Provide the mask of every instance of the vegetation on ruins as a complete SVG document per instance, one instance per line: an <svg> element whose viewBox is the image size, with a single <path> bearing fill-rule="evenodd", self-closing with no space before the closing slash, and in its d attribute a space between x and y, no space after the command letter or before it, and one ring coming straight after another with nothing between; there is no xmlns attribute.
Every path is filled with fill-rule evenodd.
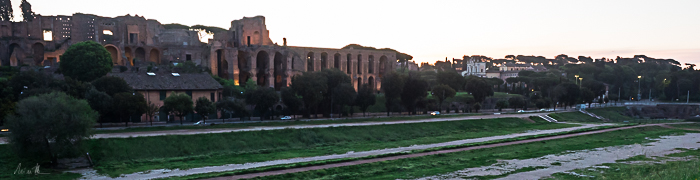
<svg viewBox="0 0 700 180"><path fill-rule="evenodd" d="M72 45L60 56L61 62L59 68L63 75L85 82L90 82L105 75L112 70L113 62L110 53L99 43L92 41L84 41Z"/></svg>
<svg viewBox="0 0 700 180"><path fill-rule="evenodd" d="M8 116L6 127L13 130L9 137L10 143L17 155L26 159L41 163L49 162L55 165L59 158L74 157L85 152L82 141L90 137L93 130L92 128L98 115L97 112L93 111L85 100L76 99L62 92L53 92L48 94L43 94L27 98L20 101L17 105L17 114Z"/></svg>
<svg viewBox="0 0 700 180"><path fill-rule="evenodd" d="M26 0L22 0L21 3L20 7L22 12L23 21L26 22L31 22L34 18L35 14L32 10L32 7L30 3Z"/></svg>
<svg viewBox="0 0 700 180"><path fill-rule="evenodd" d="M11 3L11 0L0 0L0 21L11 21L14 17L13 11L13 7Z"/></svg>

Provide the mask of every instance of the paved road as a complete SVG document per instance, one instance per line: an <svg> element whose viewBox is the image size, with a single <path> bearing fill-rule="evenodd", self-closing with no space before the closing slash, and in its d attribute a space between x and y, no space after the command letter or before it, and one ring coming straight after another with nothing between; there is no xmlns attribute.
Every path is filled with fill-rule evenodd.
<svg viewBox="0 0 700 180"><path fill-rule="evenodd" d="M247 169L269 166L326 160L336 159L364 157L410 151L465 144L483 142L528 136L572 131L587 128L609 125L612 124L582 124L582 126L567 128L544 130L535 131L523 133L518 133L506 135L467 139L440 143L420 145L414 145L407 147L391 148L376 150L357 152L350 152L343 154L338 154L310 157L277 160L262 162L256 162L241 164L230 164L226 165L195 168L184 170L166 170L164 169L128 174L116 179L149 179L198 174L216 172L220 172ZM81 170L73 172L82 174L85 179L113 179L108 177L97 175L94 170Z"/></svg>
<svg viewBox="0 0 700 180"><path fill-rule="evenodd" d="M435 151L431 152L419 153L371 159L346 162L329 164L288 169L255 173L222 177L212 178L208 180L222 180L245 179L259 177L301 172L307 171L324 169L348 166L378 162L402 159L425 156L439 154L449 153L472 150L489 148L505 146L550 140L566 138L607 132L626 129L650 126L657 126L657 124L645 124L647 125L642 125L623 127L594 131L593 131L548 137L516 141L469 147L454 149ZM667 125L662 127L668 127Z"/></svg>

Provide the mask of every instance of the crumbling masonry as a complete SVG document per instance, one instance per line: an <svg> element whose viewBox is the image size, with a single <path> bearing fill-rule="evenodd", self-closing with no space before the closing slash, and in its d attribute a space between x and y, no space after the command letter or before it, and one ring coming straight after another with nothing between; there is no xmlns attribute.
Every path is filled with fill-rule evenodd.
<svg viewBox="0 0 700 180"><path fill-rule="evenodd" d="M50 66L60 62L60 56L73 43L84 41L94 41L100 43L111 53L114 65L123 66L146 66L150 64L162 64L191 61L204 67L209 67L213 74L242 83L250 79L256 81L258 85L273 87L278 90L288 85L293 76L308 71L317 71L327 68L335 68L347 73L351 78L355 87L366 83L379 90L381 86L381 77L386 73L393 70L397 55L391 51L318 48L287 46L286 39L281 46L273 43L269 36L264 16L248 17L232 21L229 31L215 33L213 39L209 39L208 43L202 43L199 39L198 31L182 29L165 29L158 21L138 16L129 15L112 18L86 14L75 14L71 16L37 16L32 22L0 22L0 65L5 66L33 65L40 66Z"/></svg>

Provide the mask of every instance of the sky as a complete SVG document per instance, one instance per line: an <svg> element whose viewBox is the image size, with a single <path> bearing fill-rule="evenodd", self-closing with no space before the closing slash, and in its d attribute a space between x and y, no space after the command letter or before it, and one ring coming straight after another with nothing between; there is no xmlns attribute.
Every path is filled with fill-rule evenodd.
<svg viewBox="0 0 700 180"><path fill-rule="evenodd" d="M700 0L588 0L584 1L564 0L487 0L475 1L467 0L401 1L355 0L351 1L227 0L200 0L194 1L172 0L125 0L115 1L93 0L28 0L37 14L48 15L70 15L77 12L109 17L122 16L127 14L143 16L148 19L155 19L163 24L174 23L189 25L200 24L228 29L232 20L261 15L266 17L266 24L273 42L282 43L282 38L287 38L289 46L339 48L352 43L381 48L391 48L412 55L417 63L456 58L460 59L465 55L483 55L500 59L508 55L535 55L550 58L563 53L575 57L580 55L601 58L630 57L640 54L655 58L674 59L684 63L700 63ZM22 0L12 0L16 20L21 20L19 5Z"/></svg>

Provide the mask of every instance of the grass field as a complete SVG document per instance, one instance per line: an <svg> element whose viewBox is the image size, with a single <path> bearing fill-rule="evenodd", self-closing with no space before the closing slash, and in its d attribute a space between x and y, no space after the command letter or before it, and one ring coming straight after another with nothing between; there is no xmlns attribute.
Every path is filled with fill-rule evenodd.
<svg viewBox="0 0 700 180"><path fill-rule="evenodd" d="M537 123L551 123L547 121L540 117L536 116L530 116L529 119L535 121Z"/></svg>
<svg viewBox="0 0 700 180"><path fill-rule="evenodd" d="M570 127L577 125L548 123L544 124L531 123L517 118L503 118L499 119L475 120L387 125L302 129L293 129L228 133L130 138L121 139L117 138L89 140L91 154L96 164L95 168L98 172L113 176L155 169L193 168L198 167L251 162L258 162L271 160L345 153L349 151L361 151L408 146L416 144L427 144L474 138L509 134L522 132L534 129L552 129Z"/></svg>
<svg viewBox="0 0 700 180"><path fill-rule="evenodd" d="M603 121L577 111L573 111L575 112L572 112L554 113L548 115L558 121L567 122L603 122Z"/></svg>
<svg viewBox="0 0 700 180"><path fill-rule="evenodd" d="M133 132L156 131L187 129L211 129L234 128L247 128L252 127L275 126L309 125L332 124L352 123L363 122L374 122L393 121L414 120L438 118L463 117L468 116L483 115L486 113L472 113L468 114L457 114L451 115L429 116L417 116L399 117L377 118L367 118L347 119L325 120L294 121L281 122L257 121L259 122L250 121L250 123L219 124L210 126L172 126L142 127L133 127L124 129L110 130L97 130L96 133L114 133ZM355 117L361 117L361 113L360 115Z"/></svg>
<svg viewBox="0 0 700 180"><path fill-rule="evenodd" d="M42 180L47 179L66 180L79 178L81 176L79 174L69 173L63 173L46 168L40 168L40 173L48 173L50 174L30 175L14 174L17 167L21 162L22 169L26 170L37 165L35 163L23 161L14 154L8 145L0 145L0 179L13 179Z"/></svg>
<svg viewBox="0 0 700 180"><path fill-rule="evenodd" d="M580 174L584 174L592 177L583 177L562 173L557 173L548 179L557 180L561 179L570 180L606 179L623 179L646 180L692 180L700 178L700 160L697 159L700 155L700 150L687 150L686 148L685 152L677 153L668 155L668 156L679 157L690 157L690 159L686 161L667 161L662 163L657 160L650 159L643 156L637 156L618 162L633 161L642 161L653 162L651 163L637 163L633 164L625 163L608 163L602 165L607 166L610 168L591 168L579 169L572 171Z"/></svg>
<svg viewBox="0 0 700 180"><path fill-rule="evenodd" d="M668 124L671 126L679 128L692 129L700 129L700 123L690 123L688 124Z"/></svg>
<svg viewBox="0 0 700 180"><path fill-rule="evenodd" d="M570 150L580 150L618 145L624 145L649 142L649 138L657 138L664 135L681 134L686 131L657 127L644 127L598 134L517 145L452 153L381 162L313 171L257 178L255 179L408 179L443 174L471 167L477 167L495 164L500 159L526 159L539 157L550 154L561 153ZM486 176L479 179L486 179L497 178L496 176ZM518 171L527 171L537 169L534 167L529 169L522 169Z"/></svg>
<svg viewBox="0 0 700 180"><path fill-rule="evenodd" d="M587 109L588 112L592 113L597 115L608 119L613 122L618 122L629 121L634 120L634 118L629 116L624 115L625 110L626 112L626 107L608 107L606 108L601 108Z"/></svg>

